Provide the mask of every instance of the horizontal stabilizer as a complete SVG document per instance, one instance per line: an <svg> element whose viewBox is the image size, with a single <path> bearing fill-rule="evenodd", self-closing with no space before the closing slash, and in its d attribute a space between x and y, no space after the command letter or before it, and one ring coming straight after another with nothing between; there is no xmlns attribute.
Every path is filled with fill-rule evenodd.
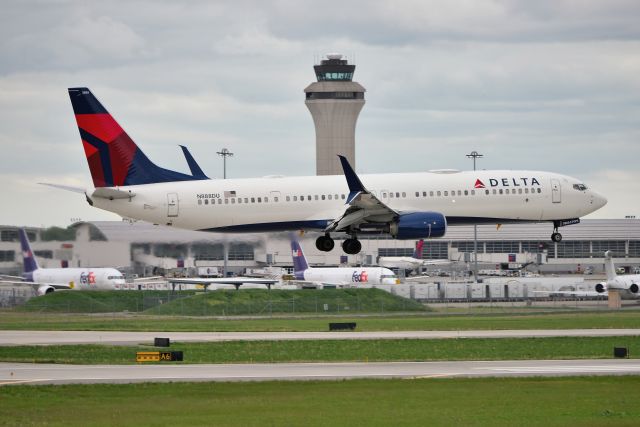
<svg viewBox="0 0 640 427"><path fill-rule="evenodd" d="M134 197L135 193L129 190L122 190L110 187L99 187L92 193L91 197L103 198L112 200L117 199L126 199Z"/></svg>
<svg viewBox="0 0 640 427"><path fill-rule="evenodd" d="M82 194L86 193L87 190L84 188L69 186L57 184L47 183L38 183L38 184L47 186L55 188Z"/></svg>

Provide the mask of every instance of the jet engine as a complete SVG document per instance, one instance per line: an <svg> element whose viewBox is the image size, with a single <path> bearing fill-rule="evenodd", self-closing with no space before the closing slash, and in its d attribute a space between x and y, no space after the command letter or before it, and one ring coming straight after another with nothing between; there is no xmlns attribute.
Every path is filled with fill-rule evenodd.
<svg viewBox="0 0 640 427"><path fill-rule="evenodd" d="M595 285L595 291L599 293L604 293L607 289L606 283L599 283Z"/></svg>
<svg viewBox="0 0 640 427"><path fill-rule="evenodd" d="M396 221L390 224L390 233L393 238L400 239L408 239L435 238L444 236L447 228L447 221L443 214L435 212L412 212L410 213L403 213L398 217Z"/></svg>
<svg viewBox="0 0 640 427"><path fill-rule="evenodd" d="M47 285L42 285L38 288L37 293L40 296L48 294L55 291L55 288L51 286Z"/></svg>

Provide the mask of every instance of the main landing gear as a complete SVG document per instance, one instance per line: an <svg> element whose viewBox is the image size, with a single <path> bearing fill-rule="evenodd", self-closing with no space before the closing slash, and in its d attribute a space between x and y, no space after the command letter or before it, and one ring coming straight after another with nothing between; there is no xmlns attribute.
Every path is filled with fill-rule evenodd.
<svg viewBox="0 0 640 427"><path fill-rule="evenodd" d="M554 228L551 238L552 241L557 243L562 241L562 236L558 231L558 223L554 222Z"/></svg>
<svg viewBox="0 0 640 427"><path fill-rule="evenodd" d="M342 247L345 253L352 255L358 254L361 250L362 246L359 240L354 236L353 236L343 242ZM329 252L333 249L335 245L334 240L327 234L317 238L316 242L316 246L318 250L325 252Z"/></svg>

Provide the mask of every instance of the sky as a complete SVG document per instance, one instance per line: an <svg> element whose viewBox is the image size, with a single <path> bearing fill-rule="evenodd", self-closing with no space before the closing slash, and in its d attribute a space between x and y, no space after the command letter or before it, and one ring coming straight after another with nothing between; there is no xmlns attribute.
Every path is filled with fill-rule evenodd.
<svg viewBox="0 0 640 427"><path fill-rule="evenodd" d="M222 159L215 153L225 146L235 154L227 163L228 178L315 174L315 132L312 119L304 103L304 88L315 79L312 66L327 52L341 52L357 66L354 78L366 88L366 101L356 128L356 168L359 173L409 172L448 168L467 170L473 165L464 155L475 150L485 155L478 162L478 168L545 170L575 176L607 197L610 203L589 218L619 218L640 213L640 5L639 1L543 0L536 1L420 0L368 1L107 1L4 1L0 24L0 225L66 226L76 220L119 220L118 216L89 207L82 196L42 186L43 182L91 188L92 184L66 88L88 86L131 137L157 165L180 171L189 171L177 144L187 145L209 177L222 178Z"/></svg>

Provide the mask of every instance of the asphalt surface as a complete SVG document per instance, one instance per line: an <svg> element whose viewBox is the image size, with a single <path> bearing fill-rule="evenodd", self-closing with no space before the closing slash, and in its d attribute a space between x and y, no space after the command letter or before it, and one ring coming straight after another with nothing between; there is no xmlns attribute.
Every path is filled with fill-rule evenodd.
<svg viewBox="0 0 640 427"><path fill-rule="evenodd" d="M389 331L367 332L128 332L106 331L0 331L0 346L31 345L109 344L114 345L133 345L141 343L151 344L155 337L169 338L176 342L252 341L277 340L317 340L372 339L440 339L463 338L519 338L542 337L585 337L608 336L640 336L640 329L572 329L568 330L480 330L458 331Z"/></svg>
<svg viewBox="0 0 640 427"><path fill-rule="evenodd" d="M258 381L281 380L318 380L364 378L409 378L555 376L594 375L640 375L640 360L621 359L607 360L508 361L416 362L362 363L309 363L194 365L159 364L151 365L77 365L0 363L0 385L39 384L167 382L206 381Z"/></svg>

